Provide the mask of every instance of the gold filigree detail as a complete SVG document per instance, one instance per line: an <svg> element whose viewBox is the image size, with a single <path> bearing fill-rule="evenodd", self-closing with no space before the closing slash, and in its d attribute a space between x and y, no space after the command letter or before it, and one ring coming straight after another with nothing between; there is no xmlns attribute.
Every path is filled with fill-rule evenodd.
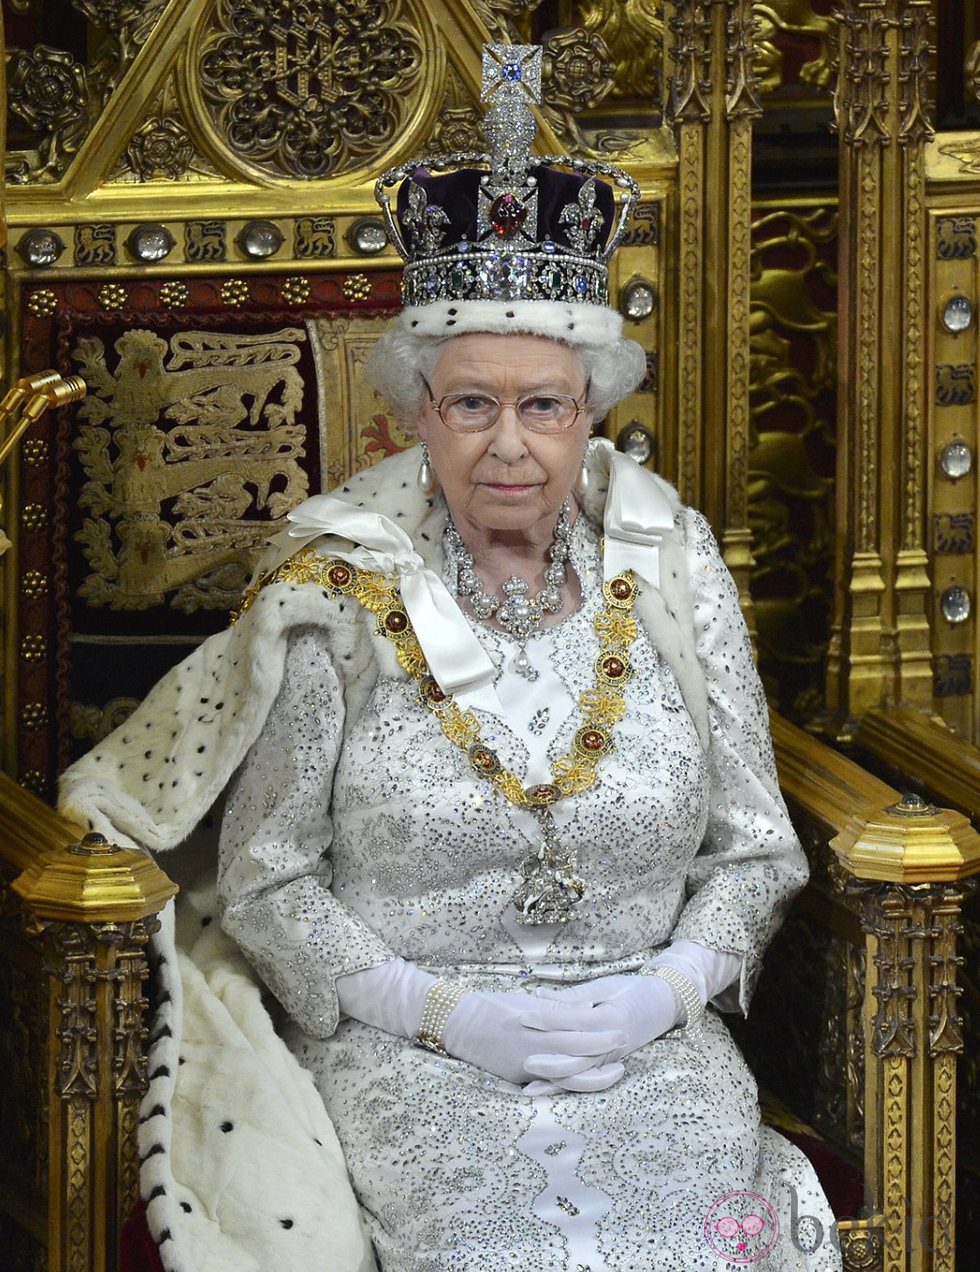
<svg viewBox="0 0 980 1272"><path fill-rule="evenodd" d="M249 300L249 289L247 283L241 279L233 278L225 281L221 287L221 298L223 303L232 308L238 308Z"/></svg>
<svg viewBox="0 0 980 1272"><path fill-rule="evenodd" d="M297 305L305 303L310 296L311 286L309 279L303 276L292 276L283 282L281 292L282 298L285 303L291 305Z"/></svg>
<svg viewBox="0 0 980 1272"><path fill-rule="evenodd" d="M710 5L703 0L688 0L676 6L670 22L674 38L670 53L673 69L669 106L671 119L677 123L699 122L707 123L711 116L710 94L711 42L711 22Z"/></svg>
<svg viewBox="0 0 980 1272"><path fill-rule="evenodd" d="M146 120L137 130L126 147L125 158L128 166L139 181L145 182L158 177L176 181L188 171L195 157L195 147L184 125L175 118L156 117Z"/></svg>
<svg viewBox="0 0 980 1272"><path fill-rule="evenodd" d="M899 66L898 80L900 117L899 140L903 144L922 143L934 135L929 97L931 62L935 49L931 42L933 19L931 0L908 0L898 20L900 35Z"/></svg>
<svg viewBox="0 0 980 1272"><path fill-rule="evenodd" d="M661 0L584 0L579 9L582 26L586 32L600 34L612 64L614 85L610 95L615 98L630 97L654 100L658 97L664 29Z"/></svg>
<svg viewBox="0 0 980 1272"><path fill-rule="evenodd" d="M47 440L42 438L30 438L22 444L21 451L23 462L32 467L38 467L47 460L50 450Z"/></svg>
<svg viewBox="0 0 980 1272"><path fill-rule="evenodd" d="M835 116L838 129L848 145L880 147L887 144L889 139L888 118L889 52L887 40L888 21L883 6L869 6L853 0L849 0L841 8L838 20L842 28L843 43L835 96Z"/></svg>
<svg viewBox="0 0 980 1272"><path fill-rule="evenodd" d="M35 599L45 596L48 590L48 578L42 571L32 569L25 572L22 577L21 588L22 594L31 599Z"/></svg>
<svg viewBox="0 0 980 1272"><path fill-rule="evenodd" d="M424 153L441 154L464 153L478 153L484 150L482 127L483 114L473 96L466 88L460 75L454 66L450 65L447 70L446 87L437 119Z"/></svg>
<svg viewBox="0 0 980 1272"><path fill-rule="evenodd" d="M366 299L370 294L371 289L369 280L364 273L347 275L343 284L343 291L346 299L356 302Z"/></svg>
<svg viewBox="0 0 980 1272"><path fill-rule="evenodd" d="M161 286L159 296L161 303L169 309L178 309L183 308L187 305L189 298L189 290L186 284L180 281L168 281Z"/></svg>
<svg viewBox="0 0 980 1272"><path fill-rule="evenodd" d="M25 530L34 532L45 528L48 524L48 513L45 505L35 502L30 502L24 505L21 514L21 523Z"/></svg>
<svg viewBox="0 0 980 1272"><path fill-rule="evenodd" d="M20 713L20 720L23 727L27 729L36 729L44 727L48 720L48 713L46 704L35 701L24 703Z"/></svg>
<svg viewBox="0 0 980 1272"><path fill-rule="evenodd" d="M635 641L637 634L637 625L634 619L628 615L614 610L599 617L596 621L595 627L600 639L611 646L629 646Z"/></svg>
<svg viewBox="0 0 980 1272"><path fill-rule="evenodd" d="M754 65L754 39L755 21L752 0L737 0L729 6L729 14L726 20L726 115L731 120L749 120L762 115L762 109L759 97L759 87ZM748 232L748 219L745 220L746 236Z"/></svg>
<svg viewBox="0 0 980 1272"><path fill-rule="evenodd" d="M38 796L43 797L46 791L46 780L44 774L39 770L31 768L23 771L20 775L18 780L20 786Z"/></svg>
<svg viewBox="0 0 980 1272"><path fill-rule="evenodd" d="M847 1272L881 1272L883 1258L883 1243L882 1234L879 1229L870 1227L853 1227L841 1225L839 1231L843 1265Z"/></svg>
<svg viewBox="0 0 980 1272"><path fill-rule="evenodd" d="M68 51L40 44L29 50L8 47L7 96L11 114L21 119L33 135L32 148L12 155L7 180L19 184L58 181L90 133L113 92L159 18L168 0L148 0L144 3L97 0L72 0L73 6L92 24L87 43L91 51L86 62L79 61Z"/></svg>
<svg viewBox="0 0 980 1272"><path fill-rule="evenodd" d="M41 662L47 657L47 642L45 636L35 633L22 636L20 644L20 655L26 662Z"/></svg>
<svg viewBox="0 0 980 1272"><path fill-rule="evenodd" d="M613 60L602 36L597 30L571 28L553 32L543 41L542 86L549 107L573 115L596 108L611 92L615 84Z"/></svg>
<svg viewBox="0 0 980 1272"><path fill-rule="evenodd" d="M495 785L510 802L526 810L544 807L563 797L588 790L598 778L598 766L609 750L608 719L622 707L622 688L631 675L629 652L638 631L630 614L639 590L630 571L603 585L608 609L594 620L601 650L596 660L597 687L580 695L578 705L583 719L571 752L552 764L553 784L526 786L480 738L479 723L471 712L461 710L452 697L444 694L430 672L410 620L402 605L395 578L356 568L342 560L322 557L312 546L297 553L245 594L234 622L247 612L261 589L278 582L312 583L335 596L352 595L377 618L377 634L392 642L401 665L416 680L420 701L434 713L447 740L467 751L473 770ZM611 707L609 699L619 699L619 706Z"/></svg>
<svg viewBox="0 0 980 1272"><path fill-rule="evenodd" d="M54 314L58 307L58 302L54 292L46 288L42 288L32 291L29 295L27 301L27 310L36 317L48 317Z"/></svg>
<svg viewBox="0 0 980 1272"><path fill-rule="evenodd" d="M104 285L99 289L98 296L100 305L107 310L114 310L121 309L125 304L128 297L127 288L120 284L110 283Z"/></svg>
<svg viewBox="0 0 980 1272"><path fill-rule="evenodd" d="M212 9L211 28L202 41L195 71L212 122L234 155L272 176L307 179L333 177L361 167L396 137L414 107L421 80L423 52L418 33L404 18L401 0L373 0L369 21L363 5L352 0L334 0L329 5L293 5L288 23L280 20L279 5L268 0L224 0Z"/></svg>
<svg viewBox="0 0 980 1272"><path fill-rule="evenodd" d="M750 282L750 434L754 441L748 454L747 514L752 533L757 634L763 668L780 686L779 701L790 701L793 717L806 720L822 709L824 701L824 663L830 633L825 600L826 579L833 566L834 484L818 467L819 456L834 453L833 419L828 409L836 389L837 339L835 251L839 221L835 210L816 203L811 208L761 209L753 225Z"/></svg>

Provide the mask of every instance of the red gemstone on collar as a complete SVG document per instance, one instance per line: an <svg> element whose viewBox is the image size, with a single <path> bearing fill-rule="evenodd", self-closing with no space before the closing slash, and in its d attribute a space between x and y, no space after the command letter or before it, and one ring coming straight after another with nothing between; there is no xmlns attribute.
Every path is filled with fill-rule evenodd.
<svg viewBox="0 0 980 1272"><path fill-rule="evenodd" d="M424 700L434 704L439 704L446 700L446 695L437 682L432 676L424 676L420 685L420 689Z"/></svg>
<svg viewBox="0 0 980 1272"><path fill-rule="evenodd" d="M613 596L619 600L626 600L630 595L632 590L628 581L620 577L616 577L610 583L610 590Z"/></svg>
<svg viewBox="0 0 980 1272"><path fill-rule="evenodd" d="M520 230L527 217L527 207L514 194L504 194L497 197L491 205L489 213L490 225L496 235L501 238L510 238Z"/></svg>
<svg viewBox="0 0 980 1272"><path fill-rule="evenodd" d="M384 619L384 625L392 633L398 634L406 630L408 623L407 615L403 611L395 610L388 613Z"/></svg>
<svg viewBox="0 0 980 1272"><path fill-rule="evenodd" d="M333 586L341 588L346 587L351 581L351 571L346 565L334 565L329 569L327 574L328 580Z"/></svg>

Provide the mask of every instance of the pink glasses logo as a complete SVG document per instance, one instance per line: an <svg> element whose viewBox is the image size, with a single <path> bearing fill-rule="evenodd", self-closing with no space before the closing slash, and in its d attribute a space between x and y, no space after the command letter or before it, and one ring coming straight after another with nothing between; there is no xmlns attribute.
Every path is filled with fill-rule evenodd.
<svg viewBox="0 0 980 1272"><path fill-rule="evenodd" d="M713 1203L705 1220L704 1233L707 1243L718 1255L735 1264L750 1264L762 1258L772 1249L779 1236L779 1223L775 1210L767 1200L754 1192L745 1191L725 1194Z"/></svg>

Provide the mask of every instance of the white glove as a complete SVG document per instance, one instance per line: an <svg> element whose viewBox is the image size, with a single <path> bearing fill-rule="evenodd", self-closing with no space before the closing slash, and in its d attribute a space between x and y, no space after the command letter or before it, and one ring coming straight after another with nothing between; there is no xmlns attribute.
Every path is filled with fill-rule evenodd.
<svg viewBox="0 0 980 1272"><path fill-rule="evenodd" d="M564 1089L583 1091L601 1089L622 1077L623 1066L617 1063L626 1036L597 1029L590 1009L544 1003L522 990L490 992L472 991L462 995L443 1027L443 1042L450 1055L481 1067L517 1085L539 1076L540 1062ZM399 957L379 966L337 977L335 982L340 1008L348 1016L406 1038L416 1037L428 991L438 977Z"/></svg>
<svg viewBox="0 0 980 1272"><path fill-rule="evenodd" d="M662 1035L675 1026L684 1013L676 994L663 979L634 972L602 977L563 989L548 987L536 991L552 1005L561 1008L574 1006L580 1009L584 1026L611 1035L619 1034L625 1039L616 1055L618 1059ZM559 1056L543 1056L535 1071L543 1078L553 1080L562 1076Z"/></svg>
<svg viewBox="0 0 980 1272"><path fill-rule="evenodd" d="M590 1009L564 1003L545 1003L523 991L473 991L463 994L443 1026L443 1043L450 1055L467 1061L518 1085L547 1074L565 1090L593 1091L610 1085L622 1076L623 1067L619 1062L627 1037L619 1029L606 1029Z"/></svg>
<svg viewBox="0 0 980 1272"><path fill-rule="evenodd" d="M668 1032L685 1016L684 1009L673 989L662 978L633 972L602 977L570 987L541 987L535 994L557 1005L576 1005L593 1014L592 1028L620 1032L626 1035L626 1043L615 1055L616 1060ZM717 996L741 974L742 956L711 949L689 941L676 941L646 966L672 966L690 979L704 1004ZM553 1094L557 1088L554 1083L561 1073L559 1057L542 1057L535 1070L545 1080L527 1087L526 1095Z"/></svg>
<svg viewBox="0 0 980 1272"><path fill-rule="evenodd" d="M743 963L743 956L707 947L692 941L681 939L673 942L646 966L670 966L682 973L693 983L704 1005L714 1002L731 985L740 979Z"/></svg>
<svg viewBox="0 0 980 1272"><path fill-rule="evenodd" d="M335 985L341 1011L347 1015L396 1035L413 1038L418 1030L426 995L438 977L405 960L397 958L386 963L354 973L338 976Z"/></svg>

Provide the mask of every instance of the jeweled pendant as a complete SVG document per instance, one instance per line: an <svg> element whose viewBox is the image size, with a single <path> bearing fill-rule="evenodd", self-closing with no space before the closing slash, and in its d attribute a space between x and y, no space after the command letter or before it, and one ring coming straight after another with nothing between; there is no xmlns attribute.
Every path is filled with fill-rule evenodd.
<svg viewBox="0 0 980 1272"><path fill-rule="evenodd" d="M523 645L515 656L511 665L513 670L530 682L534 682L538 679L540 674L538 670L534 668L529 658L525 647Z"/></svg>
<svg viewBox="0 0 980 1272"><path fill-rule="evenodd" d="M513 898L519 921L525 924L560 923L567 922L576 916L576 908L586 891L586 884L575 872L575 853L562 848L553 819L547 809L537 813L543 836L538 851L527 856L521 863L523 882Z"/></svg>

